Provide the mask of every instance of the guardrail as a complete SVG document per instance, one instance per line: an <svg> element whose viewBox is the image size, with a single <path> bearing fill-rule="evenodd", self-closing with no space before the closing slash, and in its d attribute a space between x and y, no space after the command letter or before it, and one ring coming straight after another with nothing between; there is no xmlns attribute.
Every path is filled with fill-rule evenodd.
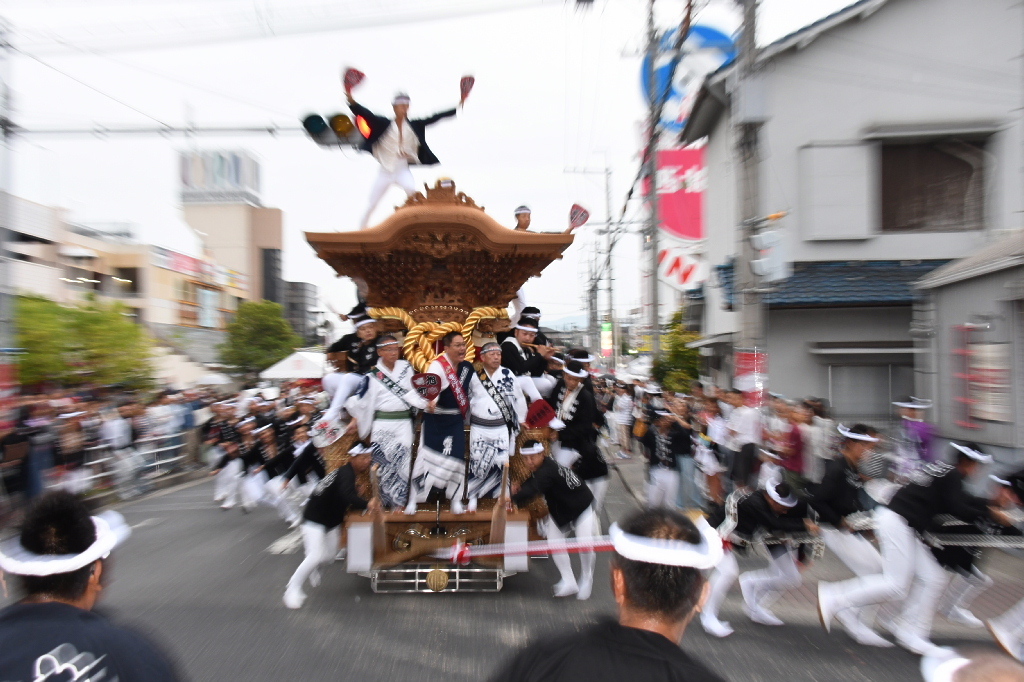
<svg viewBox="0 0 1024 682"><path fill-rule="evenodd" d="M121 497L129 497L146 490L153 480L179 469L191 457L186 449L189 444L189 431L184 431L171 434L139 439L129 448L118 451L104 444L86 448L83 466L70 471L62 467L55 467L45 475L44 488L66 488L80 494L89 494L105 488L117 488Z"/></svg>

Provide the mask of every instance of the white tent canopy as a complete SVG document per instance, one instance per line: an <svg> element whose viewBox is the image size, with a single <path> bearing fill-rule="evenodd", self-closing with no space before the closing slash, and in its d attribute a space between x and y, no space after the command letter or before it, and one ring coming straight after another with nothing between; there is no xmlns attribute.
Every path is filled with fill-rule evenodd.
<svg viewBox="0 0 1024 682"><path fill-rule="evenodd" d="M320 352L302 351L297 351L260 373L260 379L283 380L308 379L321 379L327 372L324 354Z"/></svg>

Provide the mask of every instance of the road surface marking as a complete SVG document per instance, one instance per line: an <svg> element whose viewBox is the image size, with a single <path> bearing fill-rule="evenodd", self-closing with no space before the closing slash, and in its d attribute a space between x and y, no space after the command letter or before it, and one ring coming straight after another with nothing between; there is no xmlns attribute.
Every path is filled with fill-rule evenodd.
<svg viewBox="0 0 1024 682"><path fill-rule="evenodd" d="M273 554L294 554L302 544L302 534L300 530L295 530L276 540L268 546L267 551Z"/></svg>

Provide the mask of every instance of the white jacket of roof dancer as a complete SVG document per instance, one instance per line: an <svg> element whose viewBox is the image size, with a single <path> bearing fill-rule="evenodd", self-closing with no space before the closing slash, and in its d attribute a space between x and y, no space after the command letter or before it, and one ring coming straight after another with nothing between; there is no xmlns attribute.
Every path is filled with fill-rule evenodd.
<svg viewBox="0 0 1024 682"><path fill-rule="evenodd" d="M344 410L344 402L357 391L363 379L363 375L353 372L347 371L347 354L343 353L328 354L328 360L336 370L322 379L322 386L330 396L330 405L324 416L326 421L343 420L348 420L348 414ZM363 342L368 341L376 337L378 332L376 323L371 321L356 326L355 333Z"/></svg>

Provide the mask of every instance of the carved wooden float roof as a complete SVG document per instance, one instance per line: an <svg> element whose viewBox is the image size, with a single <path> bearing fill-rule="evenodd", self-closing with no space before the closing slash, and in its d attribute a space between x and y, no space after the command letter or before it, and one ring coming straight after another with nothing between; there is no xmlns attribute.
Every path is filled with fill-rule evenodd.
<svg viewBox="0 0 1024 682"><path fill-rule="evenodd" d="M307 240L321 258L339 274L367 284L367 305L374 307L398 306L413 313L415 309L454 307L467 311L480 306L505 307L528 278L538 275L573 242L573 234L517 231L499 224L449 180L439 180L435 186L412 196L382 223L369 229L350 232L306 233Z"/></svg>

